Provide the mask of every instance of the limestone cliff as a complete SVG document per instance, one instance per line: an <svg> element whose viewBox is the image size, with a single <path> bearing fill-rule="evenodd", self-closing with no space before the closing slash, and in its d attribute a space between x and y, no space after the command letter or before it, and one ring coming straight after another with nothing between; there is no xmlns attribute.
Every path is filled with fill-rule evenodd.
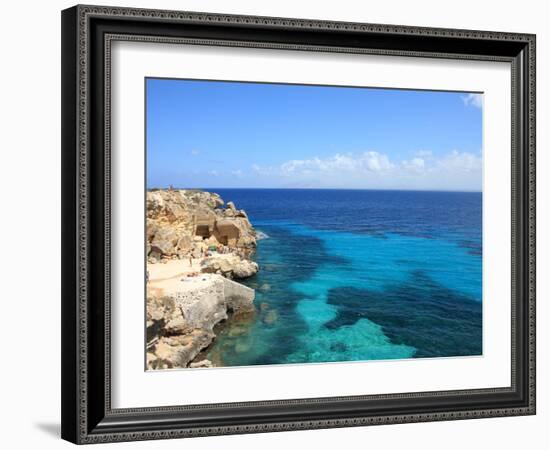
<svg viewBox="0 0 550 450"><path fill-rule="evenodd" d="M214 326L231 316L254 313L254 290L229 280L253 276L259 269L258 265L249 259L256 247L256 233L244 211L238 210L232 202L225 203L217 194L195 190L149 190L147 200L147 368L152 369L161 369L191 367L211 367L209 360L194 361L197 356L215 340Z"/></svg>
<svg viewBox="0 0 550 450"><path fill-rule="evenodd" d="M230 252L245 258L253 252L256 246L256 233L244 211L236 209L234 204L230 201L224 208L224 201L215 193L193 190L155 190L147 192L147 254L149 263L153 263L172 258L183 258L191 256L197 258L202 257L209 248L216 247L223 247L223 253Z"/></svg>
<svg viewBox="0 0 550 450"><path fill-rule="evenodd" d="M193 367L211 367L211 362L205 361L194 365L193 361L201 351L209 346L215 338L214 326L227 319L229 314L236 315L250 314L254 312L253 300L255 295L254 290L218 275L201 275L200 277L187 280L178 287L166 290L159 296L149 294L147 298L147 368L152 369L163 369Z"/></svg>

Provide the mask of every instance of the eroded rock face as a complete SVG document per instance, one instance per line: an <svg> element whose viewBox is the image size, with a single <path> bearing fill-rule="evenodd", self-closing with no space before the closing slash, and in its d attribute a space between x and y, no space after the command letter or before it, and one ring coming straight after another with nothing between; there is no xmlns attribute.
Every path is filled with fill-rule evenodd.
<svg viewBox="0 0 550 450"><path fill-rule="evenodd" d="M230 201L224 209L224 202L217 194L194 190L170 190L151 190L147 194L146 250L148 264L167 263L172 259L185 259L186 275L180 280L169 277L160 281L172 280L171 289L167 290L157 283L148 288L147 309L147 366L151 369L167 369L177 367L189 367L199 353L210 345L215 337L214 326L227 319L229 315L253 315L254 291L230 280L250 277L258 271L258 265L249 259L256 247L256 233L244 211L240 210ZM196 367L208 367L208 363L197 363Z"/></svg>
<svg viewBox="0 0 550 450"><path fill-rule="evenodd" d="M228 202L227 207L223 208L224 202L218 194L195 190L154 190L147 192L147 256L151 258L150 262L154 263L165 257L171 257L175 255L182 258L189 254L200 255L211 245L211 239L215 240L215 245L221 245L232 250L239 250L249 257L256 247L256 233L249 221L245 212L237 210L233 202ZM196 236L202 239L195 240Z"/></svg>
<svg viewBox="0 0 550 450"><path fill-rule="evenodd" d="M227 308L236 315L246 315L255 311L253 304L255 296L255 292L253 289L246 287L243 289L244 286L236 282L226 279L223 280L224 286L224 295Z"/></svg>
<svg viewBox="0 0 550 450"><path fill-rule="evenodd" d="M147 364L149 369L160 369L181 368L186 367L199 352L210 344L215 337L214 333L206 330L199 329L195 329L186 334L166 337L161 337L154 347L154 351L148 352L147 357Z"/></svg>
<svg viewBox="0 0 550 450"><path fill-rule="evenodd" d="M179 241L178 234L176 230L169 227L164 227L157 229L150 243L151 251L154 251L162 256L162 255L173 256L176 252L176 245Z"/></svg>
<svg viewBox="0 0 550 450"><path fill-rule="evenodd" d="M201 351L208 347L215 338L214 326L227 318L229 313L244 314L254 311L253 303L255 295L254 290L217 275L205 275L186 282L182 282L182 288L161 296L148 295L147 302L147 365L149 369L187 368Z"/></svg>

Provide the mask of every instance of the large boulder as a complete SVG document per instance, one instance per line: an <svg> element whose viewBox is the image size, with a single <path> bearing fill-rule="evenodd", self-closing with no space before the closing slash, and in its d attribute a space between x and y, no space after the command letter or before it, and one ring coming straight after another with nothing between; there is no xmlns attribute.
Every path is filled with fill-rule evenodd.
<svg viewBox="0 0 550 450"><path fill-rule="evenodd" d="M230 247L239 248L250 250L256 248L256 233L252 226L246 217L242 216L240 217L225 217L217 220L215 224L214 234L219 241Z"/></svg>
<svg viewBox="0 0 550 450"><path fill-rule="evenodd" d="M254 275L258 272L259 268L257 263L246 259L242 259L233 267L233 271L232 275L234 279L241 279L250 277Z"/></svg>
<svg viewBox="0 0 550 450"><path fill-rule="evenodd" d="M151 250L160 252L163 255L172 255L176 254L176 245L178 242L178 236L177 231L170 227L164 227L157 230L151 243Z"/></svg>
<svg viewBox="0 0 550 450"><path fill-rule="evenodd" d="M219 257L216 256L208 258L201 263L201 272L206 273L213 273L220 274L226 277L231 277L233 266L232 262L227 258Z"/></svg>
<svg viewBox="0 0 550 450"><path fill-rule="evenodd" d="M193 249L194 245L193 237L187 234L184 234L178 239L177 244L177 248L178 254L184 254L188 252Z"/></svg>
<svg viewBox="0 0 550 450"><path fill-rule="evenodd" d="M208 258L202 263L201 270L204 273L215 273L220 274L227 278L232 279L232 278L239 279L246 278L254 275L258 272L259 268L257 263L233 254L226 255L216 255Z"/></svg>

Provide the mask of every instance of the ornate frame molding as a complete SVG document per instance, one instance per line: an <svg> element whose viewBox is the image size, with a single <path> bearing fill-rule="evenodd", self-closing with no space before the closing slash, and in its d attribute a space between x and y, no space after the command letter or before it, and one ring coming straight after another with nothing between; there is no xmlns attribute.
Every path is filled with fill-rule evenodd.
<svg viewBox="0 0 550 450"><path fill-rule="evenodd" d="M93 6L77 6L63 12L63 159L63 225L63 378L72 380L63 390L62 437L77 443L89 443L321 428L535 414L535 65L535 35L522 34L324 21ZM513 173L512 244L513 298L512 386L508 388L352 397L337 397L313 399L157 408L112 410L110 399L110 88L111 43L116 40L250 47L272 49L379 54L401 56L506 61L512 63L512 121ZM454 408L421 412L378 414L332 418L282 420L261 423L170 426L166 420L170 415L200 410L207 414L209 409L248 407L275 407L317 405L360 400L364 402L397 399L410 402L429 397L469 397L517 393L519 381L524 388L520 399L503 407ZM224 38L154 36L130 32L113 32L103 24L106 19L121 27L130 21L145 27L154 22L173 27L196 26L200 28L230 30L233 26L246 29L252 36L257 30L267 30L274 36L315 30L332 33L345 39L350 34L377 37L379 42L387 38L425 38L434 42L456 39L462 45L460 52L446 52L433 48L420 50L337 45L296 42L284 43L258 39L252 40ZM101 405L91 402L90 395L97 395L98 384L90 379L90 367L98 364L90 355L90 348L103 342L103 376ZM474 51L484 42L498 42L502 51L490 54L466 50L464 42ZM98 130L91 111L100 94L104 123ZM94 280L103 272L101 294L104 304L93 303ZM103 312L101 325L90 318L100 305ZM96 168L95 154L102 145L102 156ZM104 75L102 93L98 92L98 76ZM102 240L92 241L98 230L102 230ZM522 337L523 348L517 347L517 337ZM98 257L94 244L103 247ZM101 31L91 29L101 22Z"/></svg>

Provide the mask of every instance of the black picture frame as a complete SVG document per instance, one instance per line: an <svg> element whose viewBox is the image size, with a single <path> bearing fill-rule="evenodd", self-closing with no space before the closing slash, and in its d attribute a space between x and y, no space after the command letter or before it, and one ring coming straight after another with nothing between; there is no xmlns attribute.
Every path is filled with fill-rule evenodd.
<svg viewBox="0 0 550 450"><path fill-rule="evenodd" d="M242 16L78 5L62 12L62 438L75 443L90 443L322 428L535 414L535 35L524 34L262 17ZM138 40L158 42L191 42L202 45L240 46L283 49L498 61L509 61L512 68L512 191L501 195L511 195L512 253L512 339L510 345L512 356L511 387L501 388L343 397L128 409L112 409L110 397L110 121L110 44L115 40Z"/></svg>

